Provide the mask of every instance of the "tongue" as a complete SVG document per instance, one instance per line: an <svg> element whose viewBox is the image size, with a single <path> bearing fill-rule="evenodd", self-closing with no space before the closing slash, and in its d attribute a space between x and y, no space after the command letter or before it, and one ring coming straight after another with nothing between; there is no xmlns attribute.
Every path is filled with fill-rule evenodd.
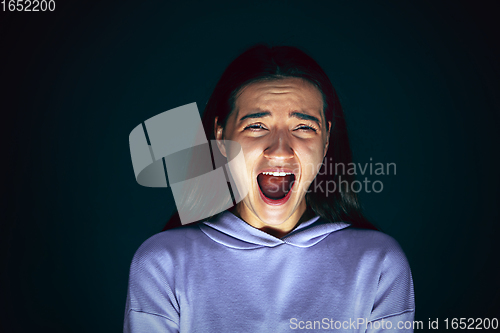
<svg viewBox="0 0 500 333"><path fill-rule="evenodd" d="M260 188L263 194L267 197L274 200L278 200L286 196L292 186L295 175L279 176L272 176L260 174L257 178Z"/></svg>

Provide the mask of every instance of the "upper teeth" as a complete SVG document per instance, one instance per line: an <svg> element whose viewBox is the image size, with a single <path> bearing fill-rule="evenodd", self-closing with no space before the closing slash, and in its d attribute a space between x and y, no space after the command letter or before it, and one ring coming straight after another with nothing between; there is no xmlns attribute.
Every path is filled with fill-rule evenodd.
<svg viewBox="0 0 500 333"><path fill-rule="evenodd" d="M290 175L293 173L287 172L263 172L264 175L279 176L283 176Z"/></svg>

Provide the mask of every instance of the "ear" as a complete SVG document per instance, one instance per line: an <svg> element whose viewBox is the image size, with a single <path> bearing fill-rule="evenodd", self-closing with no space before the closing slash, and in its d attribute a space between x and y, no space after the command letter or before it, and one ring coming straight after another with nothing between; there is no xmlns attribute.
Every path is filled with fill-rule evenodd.
<svg viewBox="0 0 500 333"><path fill-rule="evenodd" d="M324 150L324 158L326 155L328 150L330 137L331 125L331 121L328 121L327 125L327 129L326 140Z"/></svg>
<svg viewBox="0 0 500 333"><path fill-rule="evenodd" d="M222 155L227 158L226 149L226 148L223 141L223 128L222 126L218 124L218 116L216 116L214 122L214 132L215 138L217 141L217 145Z"/></svg>

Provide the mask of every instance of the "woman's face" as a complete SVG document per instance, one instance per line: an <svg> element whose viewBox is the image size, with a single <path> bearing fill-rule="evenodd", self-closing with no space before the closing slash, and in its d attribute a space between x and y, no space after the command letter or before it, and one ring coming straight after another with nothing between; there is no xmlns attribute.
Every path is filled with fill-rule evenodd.
<svg viewBox="0 0 500 333"><path fill-rule="evenodd" d="M306 209L305 194L316 175L328 148L329 131L331 123L325 120L323 109L323 99L319 90L309 82L298 78L287 78L253 83L244 88L236 100L234 109L228 118L224 129L216 124L216 138L236 141L241 145L247 169L241 171L248 181L249 193L236 207L237 212L247 222L256 227L289 225L293 228ZM223 143L218 145L224 156L233 155Z"/></svg>

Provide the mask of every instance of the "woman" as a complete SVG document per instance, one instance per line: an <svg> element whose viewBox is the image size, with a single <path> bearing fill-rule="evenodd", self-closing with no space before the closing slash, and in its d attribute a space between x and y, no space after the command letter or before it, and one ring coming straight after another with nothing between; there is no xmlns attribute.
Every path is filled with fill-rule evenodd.
<svg viewBox="0 0 500 333"><path fill-rule="evenodd" d="M232 62L224 72L207 104L203 117L204 129L218 141L219 153L228 158L233 153L224 140L230 140L241 144L246 166L238 172L248 180L249 194L233 208L205 221L162 232L148 239L136 252L131 267L124 328L125 332L283 332L296 329L376 332L386 330L407 331L414 314L413 283L406 257L395 240L377 230L363 217L356 194L349 190L353 178L347 174L328 174L329 168L318 170L324 161L347 165L352 159L342 110L337 96L326 74L312 58L294 47L272 47L258 45L249 49ZM336 191L326 191L326 181L335 183Z"/></svg>

